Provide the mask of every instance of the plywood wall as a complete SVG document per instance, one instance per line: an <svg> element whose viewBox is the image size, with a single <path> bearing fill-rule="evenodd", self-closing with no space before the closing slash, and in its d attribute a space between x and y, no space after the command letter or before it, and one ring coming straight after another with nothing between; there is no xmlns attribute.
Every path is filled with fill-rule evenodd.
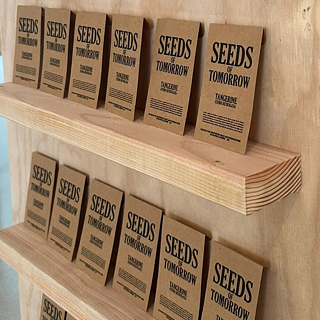
<svg viewBox="0 0 320 320"><path fill-rule="evenodd" d="M239 1L235 0L198 0L161 0L123 0L36 1L28 0L23 1L5 0L1 3L0 18L3 35L3 48L5 80L10 82L12 78L16 4L24 3L55 7L66 7L76 10L96 11L137 15L147 17L151 28L159 16L200 21L204 24L205 34L199 47L204 48L209 22L263 26L265 30L265 42L262 53L251 134L251 139L260 142L302 153L303 186L301 191L252 215L247 217L134 171L36 132L12 123L8 125L9 139L13 209L16 222L22 221L25 202L29 167L32 151L37 150L88 173L92 178L96 177L134 194L171 212L181 219L197 225L213 238L270 267L264 274L257 320L287 320L320 319L320 310L318 306L320 291L320 275L318 271L320 264L320 221L318 217L320 182L320 167L318 163L320 156L320 105L317 101L320 93L319 75L320 71L320 3L316 1L290 0L286 1L274 0ZM20 280L22 311L22 319L34 320L40 305L39 291L23 279ZM198 68L201 75L202 62ZM191 107L196 109L196 103Z"/></svg>

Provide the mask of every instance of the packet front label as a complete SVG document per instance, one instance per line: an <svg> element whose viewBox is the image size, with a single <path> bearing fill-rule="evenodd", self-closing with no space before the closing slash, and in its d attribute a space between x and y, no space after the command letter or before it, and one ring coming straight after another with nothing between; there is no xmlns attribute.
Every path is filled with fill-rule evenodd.
<svg viewBox="0 0 320 320"><path fill-rule="evenodd" d="M90 191L85 219L76 262L76 266L82 270L102 285L105 285L111 257L112 253L117 226L123 194L122 192L97 180L93 180L90 186Z"/></svg>
<svg viewBox="0 0 320 320"><path fill-rule="evenodd" d="M162 210L151 205L132 196L126 197L122 227L115 271L113 282L113 288L130 300L142 309L146 311L148 305L154 270L158 244L160 225L161 227Z"/></svg>
<svg viewBox="0 0 320 320"><path fill-rule="evenodd" d="M77 241L79 225L81 220L81 209L85 185L86 179L85 175L64 165L60 165L54 201L50 229L47 241L49 246L54 249L70 261L72 261L77 247Z"/></svg>
<svg viewBox="0 0 320 320"><path fill-rule="evenodd" d="M70 45L71 13L71 11L66 9L56 9L46 8L45 11L44 38L43 63L40 89L46 92L57 96L61 98L64 98L68 84L67 82L68 74L70 67L69 55Z"/></svg>
<svg viewBox="0 0 320 320"><path fill-rule="evenodd" d="M42 301L40 317L40 320L53 320L51 319L58 320L65 320L67 314L65 310L52 300L44 294L43 293Z"/></svg>
<svg viewBox="0 0 320 320"><path fill-rule="evenodd" d="M33 152L32 157L30 175L27 199L25 217L24 223L25 227L37 234L44 239L47 239L50 221L52 206L53 195L55 184L56 167L57 165L56 161L42 155L36 152Z"/></svg>
<svg viewBox="0 0 320 320"><path fill-rule="evenodd" d="M100 88L101 76L104 53L104 44L106 24L106 15L101 13L81 12L77 12L76 17L75 26L72 63L68 99L85 105L93 108L97 108Z"/></svg>
<svg viewBox="0 0 320 320"><path fill-rule="evenodd" d="M153 59L151 70L151 76L144 118L144 122L151 125L182 135L184 134L186 120L189 103L194 67L197 46L200 24L199 22L187 21L168 19L158 19L154 42Z"/></svg>
<svg viewBox="0 0 320 320"><path fill-rule="evenodd" d="M210 319L216 319L235 320L239 319L248 320L254 320L255 318L258 299L260 288L263 267L233 251L217 242L213 243L211 258L202 317L203 320Z"/></svg>
<svg viewBox="0 0 320 320"><path fill-rule="evenodd" d="M129 120L133 121L134 119L137 98L140 64L140 60L142 40L144 19L140 17L127 16L121 15L113 15L112 26L111 47L106 102L106 109L111 112L119 115Z"/></svg>
<svg viewBox="0 0 320 320"><path fill-rule="evenodd" d="M163 219L158 277L155 302L153 316L159 320L175 319L179 320L184 319L197 320L199 316L203 262L205 239L205 235L179 222L164 216Z"/></svg>
<svg viewBox="0 0 320 320"><path fill-rule="evenodd" d="M245 154L251 122L259 61L263 28L231 25L214 24L210 24L209 33L207 43L205 63L203 75L202 88L200 102L194 138L243 154Z"/></svg>
<svg viewBox="0 0 320 320"><path fill-rule="evenodd" d="M19 84L25 85L34 88L38 88L39 86L41 64L42 46L42 8L34 6L25 6L17 5L17 23L16 30L15 53L13 76L13 82Z"/></svg>

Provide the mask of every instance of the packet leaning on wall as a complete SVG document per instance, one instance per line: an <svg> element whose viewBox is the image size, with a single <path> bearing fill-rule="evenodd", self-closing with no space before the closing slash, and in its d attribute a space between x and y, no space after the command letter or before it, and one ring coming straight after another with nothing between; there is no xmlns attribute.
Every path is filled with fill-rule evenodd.
<svg viewBox="0 0 320 320"><path fill-rule="evenodd" d="M55 181L57 162L36 152L33 152L32 157L30 175L24 223L25 227L37 234L44 239L47 239L50 221L52 206L53 194L55 185Z"/></svg>
<svg viewBox="0 0 320 320"><path fill-rule="evenodd" d="M199 316L203 263L205 240L205 235L185 225L164 215L163 219L158 277L153 315L156 319L161 320L173 319L178 320L197 320Z"/></svg>
<svg viewBox="0 0 320 320"><path fill-rule="evenodd" d="M43 293L42 301L40 317L40 320L76 320L75 318L60 306Z"/></svg>
<svg viewBox="0 0 320 320"><path fill-rule="evenodd" d="M137 99L138 86L140 66L140 60L142 41L144 19L140 17L127 16L123 15L114 15L112 23L111 47L107 89L106 104L106 109L129 120L134 121L135 111Z"/></svg>
<svg viewBox="0 0 320 320"><path fill-rule="evenodd" d="M105 285L113 248L115 236L123 194L122 192L97 180L93 180L90 186L90 191L86 213L76 262L76 266L82 270L94 279L103 285Z"/></svg>
<svg viewBox="0 0 320 320"><path fill-rule="evenodd" d="M201 140L245 155L251 122L259 61L263 29L262 27L256 27L216 24L210 24L206 53L199 110L197 120L194 137Z"/></svg>
<svg viewBox="0 0 320 320"><path fill-rule="evenodd" d="M118 253L113 282L113 288L126 297L142 309L147 310L154 271L162 216L162 210L151 205L132 196L128 196L126 199Z"/></svg>
<svg viewBox="0 0 320 320"><path fill-rule="evenodd" d="M104 45L107 15L102 13L82 12L77 12L76 17L75 26L72 63L68 99L88 106L93 108L97 108L101 79L102 66L104 55Z"/></svg>
<svg viewBox="0 0 320 320"><path fill-rule="evenodd" d="M74 15L70 10L64 9L56 9L46 8L45 11L44 38L43 61L41 81L40 89L46 92L57 96L61 98L64 98L69 85L69 78L71 65L73 37L73 31Z"/></svg>
<svg viewBox="0 0 320 320"><path fill-rule="evenodd" d="M43 28L43 10L41 7L31 6L25 6L17 5L17 23L16 30L15 53L13 76L13 82L19 84L25 85L34 88L38 88L40 80L42 56Z"/></svg>
<svg viewBox="0 0 320 320"><path fill-rule="evenodd" d="M83 219L81 207L84 193L86 179L85 175L64 165L60 165L56 188L48 239L47 238L48 245L64 256L70 261L72 261L77 250L79 234L79 227Z"/></svg>
<svg viewBox="0 0 320 320"><path fill-rule="evenodd" d="M168 19L158 19L154 41L153 58L151 69L151 75L144 117L144 122L151 125L182 135L184 134L192 83L196 52L200 26L199 22Z"/></svg>
<svg viewBox="0 0 320 320"><path fill-rule="evenodd" d="M254 320L255 318L258 299L260 288L263 267L226 247L217 242L213 242L212 251L206 291L203 311L201 320L206 320L213 319L236 320L240 319L247 320Z"/></svg>
<svg viewBox="0 0 320 320"><path fill-rule="evenodd" d="M67 312L61 307L56 303L44 294L43 293L42 301L40 317L40 320L65 320L66 318Z"/></svg>

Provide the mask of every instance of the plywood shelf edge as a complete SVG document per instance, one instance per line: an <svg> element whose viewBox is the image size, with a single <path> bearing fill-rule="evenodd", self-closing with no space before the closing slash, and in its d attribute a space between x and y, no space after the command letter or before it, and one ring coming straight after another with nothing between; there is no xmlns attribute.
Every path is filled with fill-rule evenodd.
<svg viewBox="0 0 320 320"><path fill-rule="evenodd" d="M109 281L106 287L97 284L81 271L75 267L74 263L69 262L52 249L46 245L45 241L28 230L21 223L0 231L0 258L18 272L27 278L41 289L45 293L74 316L77 320L119 320L128 319L155 320L150 314L152 310L147 313L137 307L123 297L111 288L111 281Z"/></svg>
<svg viewBox="0 0 320 320"><path fill-rule="evenodd" d="M44 133L65 142L145 174L246 215L258 210L299 190L301 186L301 174L300 155L298 154L254 142L249 142L246 155L241 155L193 139L193 128L187 128L187 133L182 137L144 124L141 116L134 122L130 122L118 116L101 109L96 110L26 87L9 83L0 86L0 115L27 127Z"/></svg>

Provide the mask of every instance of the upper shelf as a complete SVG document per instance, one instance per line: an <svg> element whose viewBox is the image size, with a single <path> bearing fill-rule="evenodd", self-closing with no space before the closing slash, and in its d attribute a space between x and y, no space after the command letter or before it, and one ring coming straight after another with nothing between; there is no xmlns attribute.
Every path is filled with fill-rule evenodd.
<svg viewBox="0 0 320 320"><path fill-rule="evenodd" d="M39 287L42 291L70 313L77 319L82 320L92 319L97 320L121 320L125 319L132 320L138 319L145 320L156 320L149 314L153 312L151 307L148 313L144 312L111 288L112 282L110 278L106 287L98 284L74 265L57 252L48 246L44 240L27 229L21 223L0 231L0 258Z"/></svg>
<svg viewBox="0 0 320 320"><path fill-rule="evenodd" d="M106 111L102 108L96 110L72 102L66 99L61 99L37 90L11 83L0 85L0 115L25 126L39 131L83 149L126 166L241 213L247 215L298 190L301 186L301 176L300 155L265 145L249 141L246 155L242 155L193 139L193 129L188 127L185 135L181 136L144 124L142 114L134 123Z"/></svg>

